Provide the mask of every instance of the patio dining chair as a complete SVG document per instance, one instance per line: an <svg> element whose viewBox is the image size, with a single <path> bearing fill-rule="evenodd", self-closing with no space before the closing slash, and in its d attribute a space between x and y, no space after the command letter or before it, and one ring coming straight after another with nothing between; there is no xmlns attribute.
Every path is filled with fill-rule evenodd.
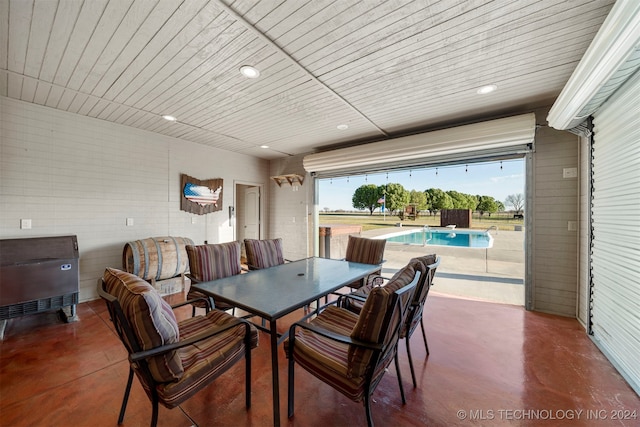
<svg viewBox="0 0 640 427"><path fill-rule="evenodd" d="M193 396L242 359L245 358L245 403L247 410L251 405L251 349L258 345L258 331L248 322L216 309L209 310L204 314L178 322L172 309L190 302L170 306L151 285L135 275L107 267L98 286L98 294L106 303L115 331L129 354L130 369L118 420L118 425L123 422L134 375L134 372L152 403L151 427L157 426L159 404L171 409Z"/></svg>
<svg viewBox="0 0 640 427"><path fill-rule="evenodd" d="M193 284L214 280L242 273L240 258L241 252L241 245L239 241L235 241L225 243L198 245L188 245L185 247L189 261L189 265L190 271L187 275ZM187 295L187 300L194 300L193 307L193 316L197 307L206 309L208 305L225 311L231 309L233 314L235 314L235 307L226 303L218 301L214 301L209 297L198 291L190 289ZM204 304L202 299L209 299L209 304Z"/></svg>
<svg viewBox="0 0 640 427"><path fill-rule="evenodd" d="M409 313L400 333L400 339L404 338L407 352L412 380L414 388L417 387L417 383L413 363L410 346L410 339L418 325L420 325L423 339L427 356L429 356L429 349L426 336L423 318L424 306L430 289L433 284L433 279L438 266L439 266L441 259L434 254L416 258L426 266L426 272L423 280L419 284L414 295L414 298L409 309Z"/></svg>
<svg viewBox="0 0 640 427"><path fill-rule="evenodd" d="M430 354L423 321L423 316L424 306L430 289L433 283L433 278L441 260L436 254L432 254L414 258L409 261L409 265L414 265L415 269L420 269L423 273L420 280L417 285L407 316L400 333L400 339L404 338L406 346L414 389L417 385L410 346L410 339L419 324L421 327L423 339L427 356ZM392 283L398 275L403 274L401 269L390 279L378 276L371 279L369 284L348 295L349 298L342 297L337 304L355 313L359 314L369 294L374 287L383 285L383 282Z"/></svg>
<svg viewBox="0 0 640 427"><path fill-rule="evenodd" d="M247 264L249 271L259 270L272 267L283 264L290 261L284 258L283 253L283 242L281 237L274 239L244 239L245 251L246 252ZM306 314L310 312L310 305L305 305L304 312ZM264 326L266 320L262 319L262 325Z"/></svg>
<svg viewBox="0 0 640 427"><path fill-rule="evenodd" d="M411 266L406 266L403 274L388 286L374 288L369 295L359 316L345 309L330 304L319 314L308 322L306 318L290 326L288 341L284 344L289 361L288 398L288 417L292 418L294 411L294 367L296 363L313 375L355 402L364 401L366 415L368 426L373 426L370 399L390 363L394 360L397 373L402 402L406 403L397 355L397 346L402 325L407 314L420 273Z"/></svg>
<svg viewBox="0 0 640 427"><path fill-rule="evenodd" d="M374 239L349 235L345 256L344 260L354 262L377 265L381 265L384 261L384 252L386 244L386 239ZM346 285L352 288L360 288L368 282L368 277L364 278ZM379 275L382 269L379 269L371 275Z"/></svg>
<svg viewBox="0 0 640 427"><path fill-rule="evenodd" d="M272 267L278 265L284 264L286 260L283 255L283 242L281 238L274 239L244 239L245 250L247 259L247 266L249 270L257 270Z"/></svg>

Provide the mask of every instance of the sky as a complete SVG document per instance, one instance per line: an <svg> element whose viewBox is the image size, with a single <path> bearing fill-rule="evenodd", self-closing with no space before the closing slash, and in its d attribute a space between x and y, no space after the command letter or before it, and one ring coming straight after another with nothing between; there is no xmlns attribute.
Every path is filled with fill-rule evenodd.
<svg viewBox="0 0 640 427"><path fill-rule="evenodd" d="M438 188L445 191L454 190L466 194L491 196L495 199L504 203L507 196L513 194L524 193L525 183L525 174L524 159L516 159L507 161L442 167L436 168L408 170L371 175L358 175L329 179L322 179L319 183L319 209L341 210L353 210L351 198L358 187L368 184L382 185L388 183L400 183L407 191L414 190L423 191L430 188Z"/></svg>

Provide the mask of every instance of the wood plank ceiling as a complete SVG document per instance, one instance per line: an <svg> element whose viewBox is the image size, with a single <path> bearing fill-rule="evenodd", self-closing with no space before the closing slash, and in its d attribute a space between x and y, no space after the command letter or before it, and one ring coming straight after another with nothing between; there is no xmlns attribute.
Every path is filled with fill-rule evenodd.
<svg viewBox="0 0 640 427"><path fill-rule="evenodd" d="M267 159L315 151L323 147L380 139L452 123L494 116L557 97L611 8L614 0L385 0L0 0L0 95ZM256 66L262 74L255 80L241 76L238 69L245 64ZM497 85L497 92L478 96L477 88L489 84ZM161 119L165 113L177 117L177 123Z"/></svg>

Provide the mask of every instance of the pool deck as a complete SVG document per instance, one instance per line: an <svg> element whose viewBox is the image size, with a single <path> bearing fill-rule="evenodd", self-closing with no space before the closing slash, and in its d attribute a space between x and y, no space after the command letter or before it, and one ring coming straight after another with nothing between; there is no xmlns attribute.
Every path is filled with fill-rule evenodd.
<svg viewBox="0 0 640 427"><path fill-rule="evenodd" d="M383 275L390 275L406 264L410 258L434 252L441 257L441 263L436 275L432 292L453 296L516 305L524 305L524 264L525 260L524 247L524 231L491 230L490 233L494 239L493 248L472 248L412 245L388 242L385 249L385 262L383 266ZM362 237L373 237L402 231L406 227L388 227L362 232Z"/></svg>

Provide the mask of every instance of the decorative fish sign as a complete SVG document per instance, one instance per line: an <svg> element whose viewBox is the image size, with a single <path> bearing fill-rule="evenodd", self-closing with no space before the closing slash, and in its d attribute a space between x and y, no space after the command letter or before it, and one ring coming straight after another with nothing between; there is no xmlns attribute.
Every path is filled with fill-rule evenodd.
<svg viewBox="0 0 640 427"><path fill-rule="evenodd" d="M186 183L184 187L183 192L184 196L189 200L202 206L206 206L212 204L217 207L217 203L219 198L222 187L220 186L215 190L205 186L201 186L190 183Z"/></svg>

